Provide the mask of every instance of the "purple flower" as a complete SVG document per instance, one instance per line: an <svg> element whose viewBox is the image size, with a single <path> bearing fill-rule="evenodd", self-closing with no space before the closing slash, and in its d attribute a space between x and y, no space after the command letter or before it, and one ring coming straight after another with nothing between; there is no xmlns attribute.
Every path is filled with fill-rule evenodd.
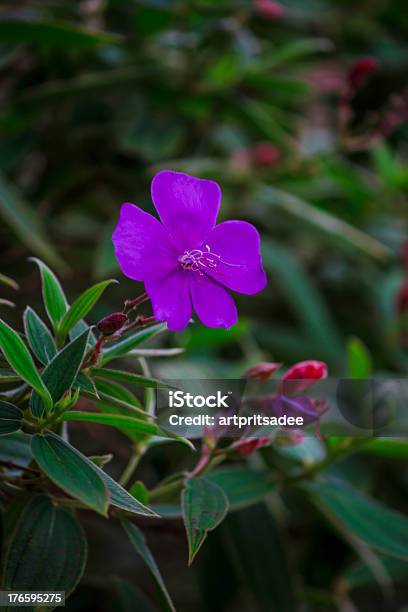
<svg viewBox="0 0 408 612"><path fill-rule="evenodd" d="M166 170L157 174L152 181L151 194L162 223L133 204L128 203L122 204L119 222L113 234L115 253L124 274L134 280L143 282L152 304L155 318L160 321L167 321L169 329L176 331L184 329L190 320L193 307L203 324L209 327L221 327L228 328L237 322L237 309L228 289L245 294L255 294L266 286L266 276L262 267L259 234L253 225L242 221L228 221L215 225L221 199L221 189L216 182L192 177L186 174Z"/></svg>

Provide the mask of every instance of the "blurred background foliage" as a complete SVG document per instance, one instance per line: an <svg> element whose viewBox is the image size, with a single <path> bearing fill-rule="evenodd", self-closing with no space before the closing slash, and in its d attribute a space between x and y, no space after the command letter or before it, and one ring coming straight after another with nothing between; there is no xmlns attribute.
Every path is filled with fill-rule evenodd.
<svg viewBox="0 0 408 612"><path fill-rule="evenodd" d="M197 323L180 336L163 341L187 349L183 357L155 367L161 376L197 375L238 376L249 365L262 358L287 362L309 358L327 360L331 375L380 373L406 376L408 364L405 312L408 306L406 239L407 223L408 14L403 0L286 0L280 4L263 0L84 0L80 2L34 1L2 2L0 9L0 230L2 271L19 282L19 291L11 284L2 286L0 298L15 302L19 310L27 303L39 306L38 276L26 257L38 254L58 271L71 298L93 281L118 273L110 239L122 201L133 201L153 213L149 192L150 179L158 169L169 168L220 181L223 191L222 219L237 218L253 221L262 232L264 260L270 281L261 296L238 298L241 322L230 331L204 329ZM182 526L151 527L154 546L181 610L292 610L292 601L270 602L268 587L275 561L266 552L284 546L263 510L250 509L231 518L210 540L206 555L186 579ZM350 554L330 531L322 529L307 510L288 529L301 558L298 571L306 585L308 610L335 610L330 587ZM392 470L385 459L370 458L343 466L348 476L404 510L408 482L405 470ZM96 551L88 580L71 601L72 609L84 610L101 586L101 574L123 569L127 562L111 533L108 545L117 550L103 570ZM135 297L142 288L118 274L120 287L106 294L93 320L121 307L122 299ZM117 609L144 611L146 603L131 607L137 597L130 582L116 581ZM179 465L173 448L141 468L148 474ZM358 610L379 610L377 587L370 585L364 593ZM258 525L260 558L251 550L247 522ZM258 603L243 603L240 589L252 594ZM248 566L236 571L230 560L237 557ZM398 610L405 602L403 594L396 604L383 610ZM271 539L269 550L263 539L266 532ZM276 510L282 524L282 508Z"/></svg>

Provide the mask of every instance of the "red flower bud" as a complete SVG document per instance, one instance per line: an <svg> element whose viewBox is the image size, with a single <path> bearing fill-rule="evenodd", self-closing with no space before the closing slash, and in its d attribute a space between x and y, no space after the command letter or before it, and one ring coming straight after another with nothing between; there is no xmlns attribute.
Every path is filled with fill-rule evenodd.
<svg viewBox="0 0 408 612"><path fill-rule="evenodd" d="M128 316L121 312L117 312L109 315L100 320L97 326L98 330L104 335L109 335L114 333L119 330L125 325L128 320Z"/></svg>
<svg viewBox="0 0 408 612"><path fill-rule="evenodd" d="M283 17L286 12L286 8L281 4L272 0L255 0L255 4L256 8L261 15L266 18L272 20L279 19Z"/></svg>
<svg viewBox="0 0 408 612"><path fill-rule="evenodd" d="M280 368L282 364L278 363L268 362L261 362L249 368L243 375L243 377L249 379L253 379L261 381L267 380L272 377L275 372Z"/></svg>
<svg viewBox="0 0 408 612"><path fill-rule="evenodd" d="M352 90L356 90L362 86L367 76L377 69L379 65L378 59L371 57L367 57L365 58L361 58L357 60L353 63L349 69L347 77L349 86Z"/></svg>
<svg viewBox="0 0 408 612"><path fill-rule="evenodd" d="M237 441L239 442L234 443L233 447L237 452L241 456L247 456L251 454L261 447L268 445L271 441L271 436L263 436L265 437L253 438L248 438Z"/></svg>
<svg viewBox="0 0 408 612"><path fill-rule="evenodd" d="M285 374L282 380L284 381L282 384L283 390L282 392L287 394L300 393L309 388L316 381L327 377L327 365L323 362L312 360L307 360L293 365ZM293 381L295 382L288 383L288 381Z"/></svg>

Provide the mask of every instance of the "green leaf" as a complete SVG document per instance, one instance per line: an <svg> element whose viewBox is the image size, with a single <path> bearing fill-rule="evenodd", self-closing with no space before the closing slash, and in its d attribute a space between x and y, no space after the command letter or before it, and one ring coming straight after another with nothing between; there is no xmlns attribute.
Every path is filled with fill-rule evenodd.
<svg viewBox="0 0 408 612"><path fill-rule="evenodd" d="M4 19L0 21L0 41L22 44L35 44L42 47L51 48L59 47L65 49L71 47L75 49L90 46L116 43L121 39L117 35L101 32L92 31L79 28L67 23L50 22L16 19Z"/></svg>
<svg viewBox="0 0 408 612"><path fill-rule="evenodd" d="M20 408L8 402L0 400L0 435L4 435L12 433L20 430L23 414Z"/></svg>
<svg viewBox="0 0 408 612"><path fill-rule="evenodd" d="M226 495L220 487L204 478L196 478L192 477L187 479L185 483L185 487L182 493L182 506L183 518L187 535L189 550L189 565L191 564L206 538L208 531L215 529L222 521L226 516L228 509L228 501Z"/></svg>
<svg viewBox="0 0 408 612"><path fill-rule="evenodd" d="M141 530L135 525L127 521L123 520L122 525L136 551L142 558L146 564L154 578L160 596L161 608L166 611L175 612L175 608L165 585L159 569L154 558L150 550L146 544L144 536Z"/></svg>
<svg viewBox="0 0 408 612"><path fill-rule="evenodd" d="M110 380L115 380L129 383L138 386L150 388L167 388L173 386L157 379L136 374L129 372L104 368L95 368L91 368L91 372L95 377Z"/></svg>
<svg viewBox="0 0 408 612"><path fill-rule="evenodd" d="M132 417L122 416L123 415L100 413L76 411L71 410L63 414L61 418L62 421L78 421L91 422L116 427L124 431L129 430L147 434L156 434L160 432L160 429L153 423Z"/></svg>
<svg viewBox="0 0 408 612"><path fill-rule="evenodd" d="M10 226L24 245L32 252L37 254L59 269L63 269L67 267L56 251L54 247L45 234L44 229L37 214L23 198L17 189L7 181L4 176L0 173L0 215L5 222Z"/></svg>
<svg viewBox="0 0 408 612"><path fill-rule="evenodd" d="M36 258L31 258L39 267L41 276L42 286L42 293L46 311L54 330L56 330L59 322L65 313L68 307L68 304L64 292L58 279L48 266L40 260Z"/></svg>
<svg viewBox="0 0 408 612"><path fill-rule="evenodd" d="M109 398L108 403L117 400L119 401L118 407L121 407L121 404L126 404L134 413L134 407L140 407L141 404L134 394L126 387L110 380L100 379L95 379L95 384L97 391L101 398Z"/></svg>
<svg viewBox="0 0 408 612"><path fill-rule="evenodd" d="M276 484L272 481L270 473L252 470L245 468L221 468L207 475L206 479L212 483L216 484L222 489L228 500L229 504L229 510L235 510L249 506L262 500L275 488Z"/></svg>
<svg viewBox="0 0 408 612"><path fill-rule="evenodd" d="M99 299L107 286L118 281L111 279L99 283L91 287L81 294L68 309L58 324L57 338L61 344L72 328L88 314Z"/></svg>
<svg viewBox="0 0 408 612"><path fill-rule="evenodd" d="M15 370L4 368L0 368L0 384L3 383L8 384L6 383L20 381L20 376L17 375L14 371Z"/></svg>
<svg viewBox="0 0 408 612"><path fill-rule="evenodd" d="M70 390L75 380L83 360L85 354L89 332L87 331L64 347L49 363L43 372L42 379L49 390L51 396L54 403L58 401L64 393ZM40 397L33 392L30 403L30 409L34 416L41 418L44 412L44 406Z"/></svg>
<svg viewBox="0 0 408 612"><path fill-rule="evenodd" d="M296 574L294 569L290 565L284 541L276 520L265 504L259 504L229 515L220 528L219 533L224 549L229 557L232 566L236 568L237 578L251 597L244 609L266 612L274 611L279 612L295 612L300 609L295 598L296 591L293 578Z"/></svg>
<svg viewBox="0 0 408 612"><path fill-rule="evenodd" d="M367 348L359 338L351 338L347 344L347 376L354 379L365 379L370 377L372 370L372 361L371 356Z"/></svg>
<svg viewBox="0 0 408 612"><path fill-rule="evenodd" d="M310 494L313 502L334 525L342 531L346 530L361 539L368 545L388 555L403 559L408 559L408 519L398 512L390 509L378 502L363 496L354 489L343 482L331 480L312 483L304 486Z"/></svg>
<svg viewBox="0 0 408 612"><path fill-rule="evenodd" d="M0 346L7 360L13 369L32 387L33 387L44 400L47 408L52 408L52 403L51 396L46 386L40 376L36 368L33 360L27 348L17 332L16 332L4 322L0 318Z"/></svg>
<svg viewBox="0 0 408 612"><path fill-rule="evenodd" d="M79 500L102 515L107 516L109 501L107 487L92 462L75 448L54 433L49 432L44 434L36 434L32 437L31 444L32 455L40 468L55 484L68 494Z"/></svg>
<svg viewBox="0 0 408 612"><path fill-rule="evenodd" d="M350 589L366 585L376 580L371 568L366 563L359 561L351 566L341 577L341 583L344 583L347 589ZM404 560L398 559L391 557L381 557L377 560L381 563L385 574L389 576L394 581L398 581L408 577L408 562Z"/></svg>
<svg viewBox="0 0 408 612"><path fill-rule="evenodd" d="M3 588L14 590L39 591L48 591L52 590L65 591L67 596L73 591L80 579L85 568L87 553L87 546L84 532L75 517L72 513L54 504L48 497L42 496L31 497L19 518L12 534L5 554L3 578Z"/></svg>
<svg viewBox="0 0 408 612"><path fill-rule="evenodd" d="M94 468L103 480L108 490L110 497L110 504L118 509L123 510L132 514L150 517L158 517L155 511L138 501L125 489L105 472L94 464Z"/></svg>
<svg viewBox="0 0 408 612"><path fill-rule="evenodd" d="M29 461L31 460L30 439L28 435L21 432L16 432L2 437L0 447L0 459L4 461L11 461L19 465L24 466L28 465Z"/></svg>
<svg viewBox="0 0 408 612"><path fill-rule="evenodd" d="M103 351L102 364L103 366L113 359L115 359L123 356L143 342L149 339L155 335L164 331L167 329L166 323L158 323L135 332Z"/></svg>
<svg viewBox="0 0 408 612"><path fill-rule="evenodd" d="M28 305L23 315L25 332L29 345L35 355L42 364L45 365L54 357L57 351L54 340L51 334L43 321L31 307Z"/></svg>

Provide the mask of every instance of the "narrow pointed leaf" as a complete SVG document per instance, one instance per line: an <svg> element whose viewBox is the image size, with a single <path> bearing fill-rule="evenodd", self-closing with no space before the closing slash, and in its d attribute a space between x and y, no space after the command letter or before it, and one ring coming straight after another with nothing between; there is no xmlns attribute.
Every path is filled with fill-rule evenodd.
<svg viewBox="0 0 408 612"><path fill-rule="evenodd" d="M68 309L62 318L58 326L57 335L60 341L63 341L72 328L88 314L99 299L107 286L118 281L112 279L98 283L91 287L81 294Z"/></svg>
<svg viewBox="0 0 408 612"><path fill-rule="evenodd" d="M76 411L70 410L63 414L61 420L66 421L80 421L89 422L116 427L124 430L124 431L128 430L153 435L159 433L160 429L153 423L132 417L123 416L115 414Z"/></svg>
<svg viewBox="0 0 408 612"><path fill-rule="evenodd" d="M5 554L3 578L3 587L12 590L37 591L64 590L67 596L74 590L82 575L86 564L87 550L85 535L80 525L72 513L52 503L49 497L42 496L31 497L20 515L11 537Z"/></svg>
<svg viewBox="0 0 408 612"><path fill-rule="evenodd" d="M0 435L12 433L20 429L23 415L22 411L16 406L8 402L0 400Z"/></svg>
<svg viewBox="0 0 408 612"><path fill-rule="evenodd" d="M46 311L54 329L56 329L59 322L65 313L68 307L67 301L64 292L58 279L48 266L40 260L36 258L31 259L39 266L42 284L42 293Z"/></svg>
<svg viewBox="0 0 408 612"><path fill-rule="evenodd" d="M26 337L30 347L35 355L42 364L45 365L50 362L57 352L54 340L50 332L45 324L35 311L28 305L24 313L24 325Z"/></svg>
<svg viewBox="0 0 408 612"><path fill-rule="evenodd" d="M143 533L137 526L123 519L122 525L136 551L142 558L146 564L154 578L160 597L162 610L166 610L168 612L175 612L175 608L166 587L162 577L160 571L152 554L146 543Z"/></svg>
<svg viewBox="0 0 408 612"><path fill-rule="evenodd" d="M187 535L189 551L189 564L191 564L206 538L208 531L215 529L222 521L226 516L228 509L228 501L226 496L222 489L217 485L202 477L198 478L193 477L186 480L185 487L182 494L182 512Z"/></svg>
<svg viewBox="0 0 408 612"><path fill-rule="evenodd" d="M167 329L167 325L164 323L159 323L135 332L113 345L107 348L103 351L102 364L103 365L116 358L122 357L142 343L159 333Z"/></svg>
<svg viewBox="0 0 408 612"><path fill-rule="evenodd" d="M68 494L81 501L90 508L103 515L107 515L109 501L107 488L101 477L96 471L92 462L76 449L54 433L49 432L43 435L38 433L32 437L31 446L32 454L40 469L59 487Z"/></svg>
<svg viewBox="0 0 408 612"><path fill-rule="evenodd" d="M144 376L130 372L105 368L98 368L96 367L91 369L91 373L97 378L127 382L138 386L150 388L167 388L172 386L165 382L154 378Z"/></svg>
<svg viewBox="0 0 408 612"><path fill-rule="evenodd" d="M62 396L66 392L70 390L75 380L81 365L87 347L88 331L84 333L61 350L48 365L43 372L42 379L48 388L52 398L53 402L57 402ZM32 394L30 405L31 411L35 416L40 417L43 415L45 409L44 404L39 396L35 393Z"/></svg>
<svg viewBox="0 0 408 612"><path fill-rule="evenodd" d="M44 400L47 407L52 407L52 400L48 390L36 368L33 360L27 348L17 332L16 332L4 322L0 318L0 346L7 360L15 372L32 387L33 387Z"/></svg>
<svg viewBox="0 0 408 612"><path fill-rule="evenodd" d="M362 495L350 486L336 480L314 482L305 486L306 490L310 493L312 501L335 526L339 527L341 532L345 530L364 541L368 545L388 555L403 559L408 559L408 519L397 511L390 509L378 502Z"/></svg>
<svg viewBox="0 0 408 612"><path fill-rule="evenodd" d="M94 468L100 476L108 490L110 498L110 504L118 509L123 510L132 514L150 517L158 517L155 511L140 502L130 495L128 491L125 489L98 466L94 465Z"/></svg>

